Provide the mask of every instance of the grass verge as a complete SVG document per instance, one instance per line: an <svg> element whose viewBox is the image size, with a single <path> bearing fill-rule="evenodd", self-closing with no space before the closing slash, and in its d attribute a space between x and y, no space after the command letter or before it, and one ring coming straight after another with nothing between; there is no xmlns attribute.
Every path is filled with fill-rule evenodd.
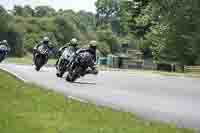
<svg viewBox="0 0 200 133"><path fill-rule="evenodd" d="M154 74L158 74L164 76L169 76L184 77L189 77L196 78L200 78L200 73L187 73L171 72L167 72L161 71L151 70L135 69L113 69L106 66L98 66L99 70L105 71L109 70L120 71L125 71L135 74L133 73L147 74L151 74L149 75Z"/></svg>
<svg viewBox="0 0 200 133"><path fill-rule="evenodd" d="M86 103L81 103L77 101L70 99L65 98L63 95L42 89L34 85L24 83L21 81L17 80L12 76L6 73L7 72L0 71L0 113L0 132L3 133L68 133L66 132L73 133L192 133L193 131L189 129L179 129L172 125L163 124L155 122L151 122L142 120L130 113L114 111L108 108L98 107L92 104Z"/></svg>
<svg viewBox="0 0 200 133"><path fill-rule="evenodd" d="M10 57L6 59L5 59L4 63L8 63L23 64L32 64L32 57L33 56L29 55L21 58L14 57ZM53 65L56 63L56 59L49 59L48 62L48 64Z"/></svg>

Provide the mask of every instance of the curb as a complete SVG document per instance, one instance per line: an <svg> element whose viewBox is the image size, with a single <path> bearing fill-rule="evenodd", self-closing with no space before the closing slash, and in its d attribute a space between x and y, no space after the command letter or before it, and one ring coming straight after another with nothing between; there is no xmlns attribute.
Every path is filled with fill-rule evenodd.
<svg viewBox="0 0 200 133"><path fill-rule="evenodd" d="M15 78L24 82L29 82L26 80L25 79L14 72L12 72L5 68L0 67L1 70L6 72L14 76Z"/></svg>

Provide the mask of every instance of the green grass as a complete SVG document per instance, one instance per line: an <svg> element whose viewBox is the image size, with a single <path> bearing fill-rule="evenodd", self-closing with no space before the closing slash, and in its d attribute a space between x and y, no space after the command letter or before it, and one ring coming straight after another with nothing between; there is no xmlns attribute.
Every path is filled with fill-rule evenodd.
<svg viewBox="0 0 200 133"><path fill-rule="evenodd" d="M171 72L173 73L168 72L154 71L151 72L154 73L160 74L166 76L172 76L185 77L199 78L200 78L200 74L198 73L179 73Z"/></svg>
<svg viewBox="0 0 200 133"><path fill-rule="evenodd" d="M184 77L189 77L196 78L200 78L200 73L189 73L188 71L188 73L172 72L166 72L162 71L150 70L134 69L128 69L130 70L125 69L126 72L127 70L129 73L133 73L133 74L137 73L144 74L148 74L152 75L153 74L157 74L165 76L169 76ZM106 66L98 66L99 70L108 71L106 70L110 70L113 69ZM124 69L115 69L118 71L123 71Z"/></svg>
<svg viewBox="0 0 200 133"><path fill-rule="evenodd" d="M4 63L8 63L21 64L32 64L32 56L30 55L20 58L12 57L10 57L6 59L5 59ZM54 65L56 61L56 59L49 59L48 62L48 64L50 64Z"/></svg>
<svg viewBox="0 0 200 133"><path fill-rule="evenodd" d="M10 57L6 59L5 59L4 63L9 63L22 64L32 64L32 57L26 56L27 57L19 58L14 57Z"/></svg>
<svg viewBox="0 0 200 133"><path fill-rule="evenodd" d="M165 76L169 76L184 77L189 77L196 78L200 78L200 74L198 73L185 73L171 72L158 71L154 70L156 71L151 70L153 71L149 70L143 70L139 72L143 72L151 74L159 74Z"/></svg>
<svg viewBox="0 0 200 133"><path fill-rule="evenodd" d="M151 122L142 120L130 113L114 111L111 109L103 107L98 107L92 104L87 103L83 103L70 99L65 98L63 95L42 89L34 85L24 83L16 79L12 76L4 72L0 71L0 113L0 133L191 133L194 131L187 129L178 129L173 125L169 125L163 124L156 122Z"/></svg>

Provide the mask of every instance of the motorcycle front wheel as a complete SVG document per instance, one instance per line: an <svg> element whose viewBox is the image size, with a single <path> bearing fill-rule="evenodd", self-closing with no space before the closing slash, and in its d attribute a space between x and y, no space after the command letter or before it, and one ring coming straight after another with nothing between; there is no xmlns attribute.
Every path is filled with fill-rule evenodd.
<svg viewBox="0 0 200 133"><path fill-rule="evenodd" d="M58 64L57 69L57 74L56 72L57 77L61 77L59 78L63 77L63 76L66 71L66 65L65 60L60 60L62 61Z"/></svg>
<svg viewBox="0 0 200 133"><path fill-rule="evenodd" d="M75 81L78 77L77 76L70 73L68 73L66 79L66 81L71 82L75 82Z"/></svg>
<svg viewBox="0 0 200 133"><path fill-rule="evenodd" d="M73 82L79 78L83 70L82 67L75 67L73 71L68 73L66 79L66 81L71 82Z"/></svg>
<svg viewBox="0 0 200 133"><path fill-rule="evenodd" d="M39 56L36 56L35 61L35 69L36 71L40 71L41 67L45 64L45 57L41 55L37 55Z"/></svg>
<svg viewBox="0 0 200 133"><path fill-rule="evenodd" d="M5 58L6 54L5 53L1 53L0 56L0 64Z"/></svg>

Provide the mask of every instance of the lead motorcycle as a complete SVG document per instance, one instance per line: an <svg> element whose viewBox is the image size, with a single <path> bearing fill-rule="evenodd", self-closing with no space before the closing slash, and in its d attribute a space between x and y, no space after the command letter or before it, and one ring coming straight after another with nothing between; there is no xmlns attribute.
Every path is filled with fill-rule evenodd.
<svg viewBox="0 0 200 133"><path fill-rule="evenodd" d="M73 56L74 52L75 52L73 48L66 48L63 52L60 58L61 58L59 63L58 63L56 67L57 71L56 75L58 76L56 77L62 77L64 74L68 69L68 65L70 57Z"/></svg>
<svg viewBox="0 0 200 133"><path fill-rule="evenodd" d="M82 52L84 53L80 53L74 61L69 67L68 73L66 79L66 81L73 82L79 78L85 76L87 74L88 68L92 68L95 64L94 59L93 61L92 55L88 52Z"/></svg>
<svg viewBox="0 0 200 133"><path fill-rule="evenodd" d="M42 67L43 66L47 63L49 55L49 50L46 46L45 48L43 45L38 48L38 52L36 53L34 62L36 71L39 71Z"/></svg>
<svg viewBox="0 0 200 133"><path fill-rule="evenodd" d="M0 62L2 62L6 57L9 51L8 47L4 45L0 45Z"/></svg>

